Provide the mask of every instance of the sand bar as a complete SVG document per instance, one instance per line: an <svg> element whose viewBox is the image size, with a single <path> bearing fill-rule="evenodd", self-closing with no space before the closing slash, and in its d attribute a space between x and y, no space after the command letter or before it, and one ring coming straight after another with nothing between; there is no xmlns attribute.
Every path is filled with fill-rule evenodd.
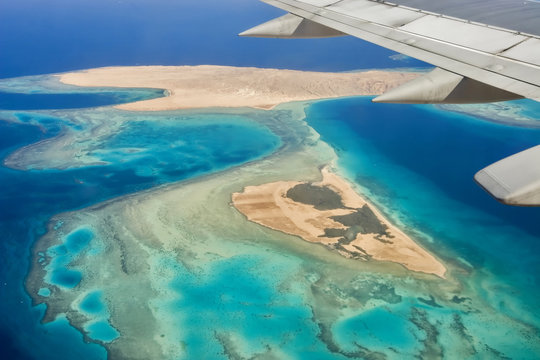
<svg viewBox="0 0 540 360"><path fill-rule="evenodd" d="M371 204L363 198L345 181L325 168L322 172L323 180L317 183L306 183L295 181L281 181L255 186L247 186L242 193L233 193L232 198L234 206L251 221L285 233L298 236L307 241L324 245L347 257L366 260L370 259L400 263L409 270L433 274L443 278L446 271L445 266L403 232L392 224Z"/></svg>
<svg viewBox="0 0 540 360"><path fill-rule="evenodd" d="M216 107L249 107L270 109L281 103L339 97L362 95L378 95L418 76L419 74L377 71L371 71L355 73L331 73L270 69L202 65L200 66L143 66L98 68L60 75L60 81L66 84L89 87L159 88L168 90L168 97L120 105L116 108L135 111L151 111Z"/></svg>

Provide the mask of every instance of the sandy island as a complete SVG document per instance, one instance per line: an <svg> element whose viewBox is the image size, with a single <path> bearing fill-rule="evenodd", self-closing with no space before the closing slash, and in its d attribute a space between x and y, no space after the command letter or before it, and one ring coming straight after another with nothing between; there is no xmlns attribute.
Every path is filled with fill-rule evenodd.
<svg viewBox="0 0 540 360"><path fill-rule="evenodd" d="M283 181L247 187L240 193L233 193L232 198L234 206L250 220L267 227L293 235L298 236L307 241L324 245L347 257L367 260L371 259L395 262L401 264L410 270L433 274L443 278L446 270L443 264L388 221L375 207L355 192L348 183L326 169L322 169L323 181L316 183L310 183L291 181Z"/></svg>
<svg viewBox="0 0 540 360"><path fill-rule="evenodd" d="M286 102L361 95L378 95L418 76L419 74L377 71L371 71L355 73L330 73L269 69L201 65L203 66L143 66L98 68L60 75L60 81L66 84L89 87L159 88L168 90L167 97L115 106L120 109L138 111L151 111L215 107L251 107L265 109L270 109L279 104Z"/></svg>

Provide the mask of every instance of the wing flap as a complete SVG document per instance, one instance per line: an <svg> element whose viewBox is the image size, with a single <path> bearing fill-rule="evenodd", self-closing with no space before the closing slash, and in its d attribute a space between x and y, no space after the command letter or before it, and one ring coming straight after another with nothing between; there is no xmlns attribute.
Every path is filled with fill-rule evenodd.
<svg viewBox="0 0 540 360"><path fill-rule="evenodd" d="M495 87L490 86L485 84L439 68L437 68L429 73L421 77L415 79L387 92L373 99L374 102L389 103L427 103L431 104L438 103L461 104L513 100L521 98L520 96Z"/></svg>
<svg viewBox="0 0 540 360"><path fill-rule="evenodd" d="M475 176L476 182L490 194L498 200L508 205L531 206L540 206L540 145L534 147L521 152L501 160L479 171Z"/></svg>
<svg viewBox="0 0 540 360"><path fill-rule="evenodd" d="M240 36L251 37L278 38L287 38L291 39L308 38L318 38L342 36L347 35L334 29L295 15L289 13L281 17L269 21L245 31L239 34Z"/></svg>
<svg viewBox="0 0 540 360"><path fill-rule="evenodd" d="M540 66L540 39L530 38L525 41L501 53L500 55L507 58L534 65Z"/></svg>

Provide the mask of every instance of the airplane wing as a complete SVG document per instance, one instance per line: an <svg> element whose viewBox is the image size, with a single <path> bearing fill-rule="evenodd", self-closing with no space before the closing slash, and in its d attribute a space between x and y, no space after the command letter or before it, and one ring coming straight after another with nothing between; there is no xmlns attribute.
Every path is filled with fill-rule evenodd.
<svg viewBox="0 0 540 360"><path fill-rule="evenodd" d="M369 0L261 0L271 5L286 10L288 14L243 32L240 36L287 38L303 38L351 35L437 66L432 72L377 97L372 101L395 103L474 103L500 101L524 98L540 101L540 0L396 0L392 2ZM525 191L535 196L520 196L518 200L500 195L500 189L505 186L501 177L484 176L489 172L489 167L479 172L475 178L482 187L502 202L514 205L540 206L540 155L537 150L531 152L535 156L513 156L503 160L506 165L497 169L515 169L515 164L528 169L527 174L536 176L524 176L512 193ZM520 177L514 172L511 177ZM529 198L526 202L519 199Z"/></svg>

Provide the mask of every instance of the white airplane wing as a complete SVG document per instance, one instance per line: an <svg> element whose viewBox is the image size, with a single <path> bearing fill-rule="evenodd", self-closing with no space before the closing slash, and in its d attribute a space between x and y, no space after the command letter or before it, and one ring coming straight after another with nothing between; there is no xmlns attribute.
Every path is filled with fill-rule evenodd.
<svg viewBox="0 0 540 360"><path fill-rule="evenodd" d="M438 66L435 70L425 75L375 98L374 102L419 103L475 103L527 98L540 101L540 0L396 0L392 2L368 0L261 0L271 5L286 10L288 14L243 32L240 36L291 38L325 37L351 35ZM501 161L498 169L515 169L514 163L519 160L519 168L526 167L528 176L522 176L519 171L504 171L504 181L516 180L512 193L520 193L519 199L500 196L500 189L506 186L501 176L485 176L489 172L489 167L479 172L475 178L483 188L502 202L515 205L540 205L540 161L538 150L528 153L534 156L510 157Z"/></svg>

